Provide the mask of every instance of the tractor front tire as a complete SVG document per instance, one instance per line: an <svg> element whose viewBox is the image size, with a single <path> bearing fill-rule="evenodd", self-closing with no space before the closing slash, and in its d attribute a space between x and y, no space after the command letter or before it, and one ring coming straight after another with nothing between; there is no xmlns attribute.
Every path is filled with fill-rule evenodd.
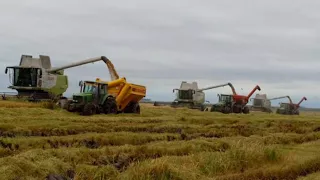
<svg viewBox="0 0 320 180"><path fill-rule="evenodd" d="M95 105L91 103L87 103L86 105L85 103L82 114L86 116L88 116L92 115L96 113L96 109Z"/></svg>
<svg viewBox="0 0 320 180"><path fill-rule="evenodd" d="M227 114L231 113L231 108L228 106L224 106L222 110L222 113Z"/></svg>
<svg viewBox="0 0 320 180"><path fill-rule="evenodd" d="M107 114L117 114L118 110L117 108L117 104L115 98L111 97L108 97L104 104L103 109L104 109L104 113Z"/></svg>
<svg viewBox="0 0 320 180"><path fill-rule="evenodd" d="M71 104L74 103L70 100L68 101L67 101L64 107L64 109L65 109L69 112L75 112L74 108L70 108L72 107Z"/></svg>

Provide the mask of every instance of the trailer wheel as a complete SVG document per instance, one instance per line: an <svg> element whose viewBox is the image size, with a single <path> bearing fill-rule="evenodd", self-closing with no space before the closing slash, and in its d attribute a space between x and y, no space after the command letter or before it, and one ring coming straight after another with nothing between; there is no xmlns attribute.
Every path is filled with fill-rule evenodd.
<svg viewBox="0 0 320 180"><path fill-rule="evenodd" d="M249 109L246 105L243 109L243 113L245 114L249 114Z"/></svg>
<svg viewBox="0 0 320 180"><path fill-rule="evenodd" d="M83 109L83 115L88 116L92 115L96 113L96 109L95 105L91 103L87 103L87 105L86 103Z"/></svg>
<svg viewBox="0 0 320 180"><path fill-rule="evenodd" d="M140 107L139 103L134 103L132 107L132 111L133 113L140 114Z"/></svg>

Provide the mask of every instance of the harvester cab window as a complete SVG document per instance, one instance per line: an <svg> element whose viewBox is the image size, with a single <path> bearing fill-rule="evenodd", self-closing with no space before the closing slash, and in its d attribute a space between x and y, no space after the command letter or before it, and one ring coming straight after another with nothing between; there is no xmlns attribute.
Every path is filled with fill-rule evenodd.
<svg viewBox="0 0 320 180"><path fill-rule="evenodd" d="M37 68L15 68L14 71L14 78L13 85L16 86L33 87L37 87L37 82L38 72Z"/></svg>
<svg viewBox="0 0 320 180"><path fill-rule="evenodd" d="M193 97L193 91L191 90L179 90L179 95L180 97L178 98L183 99L192 99Z"/></svg>

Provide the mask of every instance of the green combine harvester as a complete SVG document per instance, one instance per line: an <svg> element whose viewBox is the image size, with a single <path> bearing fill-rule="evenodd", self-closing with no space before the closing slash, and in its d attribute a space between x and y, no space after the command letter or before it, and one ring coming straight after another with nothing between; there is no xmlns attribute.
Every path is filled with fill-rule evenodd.
<svg viewBox="0 0 320 180"><path fill-rule="evenodd" d="M51 67L51 61L49 56L41 55L37 59L29 55L22 55L18 66L10 66L6 67L5 72L7 74L9 73L10 82L11 84L8 88L18 91L15 97L20 98L26 98L30 101L43 101L52 100L56 102L66 99L63 95L66 91L68 87L68 77L64 74L64 70L70 68L87 64L99 61L103 61L107 64L108 59L104 56L93 58L88 59L73 63L64 66L56 67ZM6 99L6 93L2 93L3 99Z"/></svg>

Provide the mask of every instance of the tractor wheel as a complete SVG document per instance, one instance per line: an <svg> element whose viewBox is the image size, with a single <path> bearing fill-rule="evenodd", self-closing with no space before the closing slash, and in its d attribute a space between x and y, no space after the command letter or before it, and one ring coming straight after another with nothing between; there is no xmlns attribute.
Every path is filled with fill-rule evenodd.
<svg viewBox="0 0 320 180"><path fill-rule="evenodd" d="M72 108L71 108L70 104L71 106L72 101L70 100L68 101L67 101L63 108L70 112L74 112L75 110Z"/></svg>
<svg viewBox="0 0 320 180"><path fill-rule="evenodd" d="M225 106L224 108L223 106L222 113L227 114L229 114L231 112L231 108L229 106Z"/></svg>
<svg viewBox="0 0 320 180"><path fill-rule="evenodd" d="M245 114L249 114L249 108L246 106L244 107L242 112Z"/></svg>
<svg viewBox="0 0 320 180"><path fill-rule="evenodd" d="M117 114L118 110L117 109L117 105L116 101L114 97L108 97L103 106L104 112L106 114Z"/></svg>
<svg viewBox="0 0 320 180"><path fill-rule="evenodd" d="M84 104L86 105L84 106L82 114L86 116L88 116L92 115L96 113L96 109L95 105L91 103L86 103L88 104Z"/></svg>

